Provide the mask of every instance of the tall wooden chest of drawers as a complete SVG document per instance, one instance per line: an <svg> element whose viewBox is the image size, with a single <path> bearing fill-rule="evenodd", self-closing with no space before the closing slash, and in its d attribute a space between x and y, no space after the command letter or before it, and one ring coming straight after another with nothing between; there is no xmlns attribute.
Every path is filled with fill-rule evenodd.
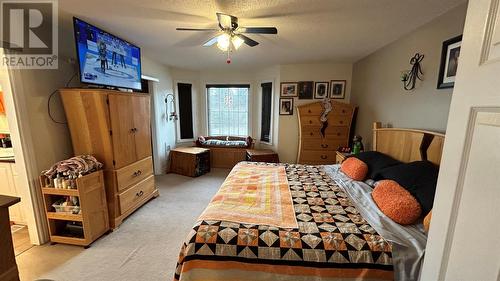
<svg viewBox="0 0 500 281"><path fill-rule="evenodd" d="M152 198L159 195L154 181L151 142L150 113L150 94L126 93L102 89L73 89L61 89L60 92L70 130L74 153L78 155L83 154L91 154L104 164L104 176L110 223L111 228L116 228L128 216Z"/></svg>
<svg viewBox="0 0 500 281"><path fill-rule="evenodd" d="M319 119L323 111L322 102L317 102L298 106L299 132L300 137L297 162L304 164L335 164L336 160L336 150L340 147L344 147L348 145L350 137L350 130L355 108L349 104L333 101L331 101L332 106L332 110L328 115L328 124L322 136L321 132L322 124Z"/></svg>

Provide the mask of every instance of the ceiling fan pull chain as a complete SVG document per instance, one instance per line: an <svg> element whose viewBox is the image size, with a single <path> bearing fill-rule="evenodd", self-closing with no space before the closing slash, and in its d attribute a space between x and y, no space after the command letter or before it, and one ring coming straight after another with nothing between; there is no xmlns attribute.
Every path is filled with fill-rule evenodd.
<svg viewBox="0 0 500 281"><path fill-rule="evenodd" d="M229 64L231 63L231 59L230 54L231 49L230 46L227 50L227 56L226 63Z"/></svg>

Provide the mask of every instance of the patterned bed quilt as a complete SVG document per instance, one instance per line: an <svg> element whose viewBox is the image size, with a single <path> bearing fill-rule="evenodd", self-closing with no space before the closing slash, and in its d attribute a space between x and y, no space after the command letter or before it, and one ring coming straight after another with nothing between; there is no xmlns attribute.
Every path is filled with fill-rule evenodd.
<svg viewBox="0 0 500 281"><path fill-rule="evenodd" d="M384 239L362 216L343 189L319 167L295 164L275 164L240 162L231 172L182 245L175 273L174 280L190 281L209 280L293 280L301 281L314 280L394 280L392 244Z"/></svg>

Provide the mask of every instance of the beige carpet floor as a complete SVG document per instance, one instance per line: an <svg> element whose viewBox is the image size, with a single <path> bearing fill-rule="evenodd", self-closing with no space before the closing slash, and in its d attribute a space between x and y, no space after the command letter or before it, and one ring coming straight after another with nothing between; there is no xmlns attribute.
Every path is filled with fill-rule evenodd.
<svg viewBox="0 0 500 281"><path fill-rule="evenodd" d="M179 251L181 244L196 220L216 192L230 170L212 169L212 172L197 178L192 178L171 174L157 177L157 184L161 195L145 205L129 217L118 229L95 242L86 250L81 247L57 244L51 245L35 246L17 257L21 280L26 281L45 279L60 281L75 281L92 280L96 281L129 280L172 280Z"/></svg>

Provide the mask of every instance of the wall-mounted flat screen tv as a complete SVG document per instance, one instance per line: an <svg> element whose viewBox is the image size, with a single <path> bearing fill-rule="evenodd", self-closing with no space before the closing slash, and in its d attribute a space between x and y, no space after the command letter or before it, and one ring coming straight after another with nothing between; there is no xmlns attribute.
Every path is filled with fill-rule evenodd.
<svg viewBox="0 0 500 281"><path fill-rule="evenodd" d="M140 48L130 43L77 18L73 18L74 24L74 30L81 82L85 83L98 85L141 90L141 61Z"/></svg>

